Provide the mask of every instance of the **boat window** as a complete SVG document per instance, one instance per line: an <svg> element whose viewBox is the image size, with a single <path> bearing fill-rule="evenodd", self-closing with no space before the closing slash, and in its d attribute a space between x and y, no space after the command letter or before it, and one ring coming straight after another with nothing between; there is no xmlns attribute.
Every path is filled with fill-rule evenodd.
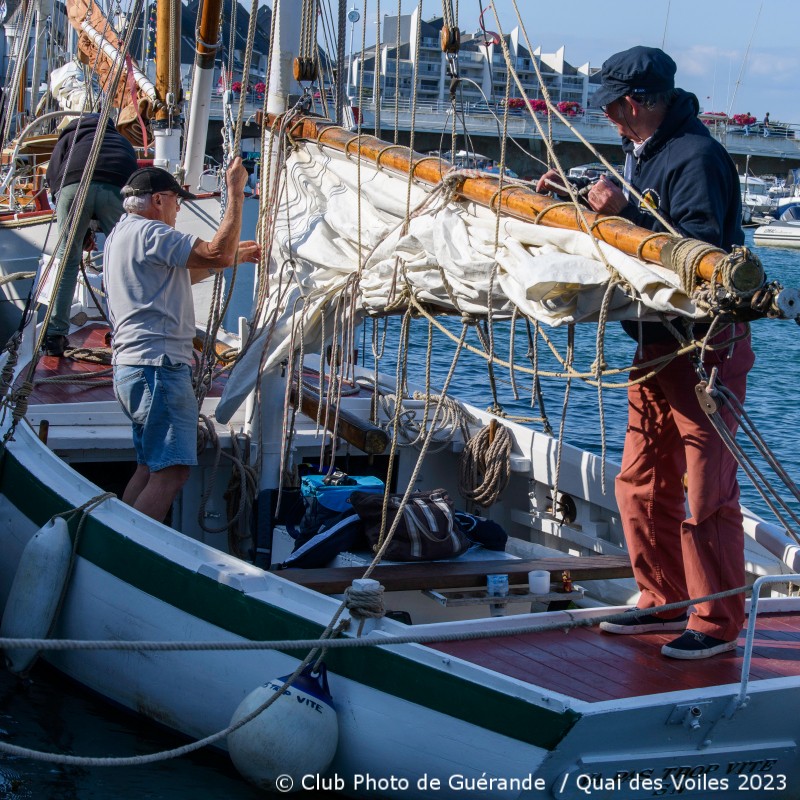
<svg viewBox="0 0 800 800"><path fill-rule="evenodd" d="M790 206L782 212L780 219L783 221L800 221L800 204Z"/></svg>

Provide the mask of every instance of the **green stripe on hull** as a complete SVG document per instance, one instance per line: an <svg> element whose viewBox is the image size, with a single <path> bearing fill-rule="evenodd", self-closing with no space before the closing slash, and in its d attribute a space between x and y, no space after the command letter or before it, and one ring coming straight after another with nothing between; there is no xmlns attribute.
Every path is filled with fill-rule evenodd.
<svg viewBox="0 0 800 800"><path fill-rule="evenodd" d="M90 517L86 522L78 551L81 557L130 585L186 613L249 640L317 638L324 627L275 606L250 599L242 592L191 571L148 549ZM492 689L405 658L388 649L376 648L331 651L325 656L329 669L336 674L374 689L544 749L553 750L581 716L571 709L561 713L539 707ZM53 515L69 509L58 493L35 478L7 449L0 463L0 492L26 517L41 528Z"/></svg>

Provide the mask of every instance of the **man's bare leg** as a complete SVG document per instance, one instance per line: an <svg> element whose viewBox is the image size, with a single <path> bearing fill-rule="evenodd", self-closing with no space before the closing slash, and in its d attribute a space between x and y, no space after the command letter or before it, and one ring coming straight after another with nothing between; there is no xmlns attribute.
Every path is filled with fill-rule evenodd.
<svg viewBox="0 0 800 800"><path fill-rule="evenodd" d="M187 465L176 465L154 472L150 472L146 484L134 501L133 507L145 514L159 521L164 520L174 500L189 477L190 469Z"/></svg>
<svg viewBox="0 0 800 800"><path fill-rule="evenodd" d="M135 472L129 481L122 495L122 501L129 505L134 506L138 497L144 489L150 477L150 470L145 464L138 464Z"/></svg>

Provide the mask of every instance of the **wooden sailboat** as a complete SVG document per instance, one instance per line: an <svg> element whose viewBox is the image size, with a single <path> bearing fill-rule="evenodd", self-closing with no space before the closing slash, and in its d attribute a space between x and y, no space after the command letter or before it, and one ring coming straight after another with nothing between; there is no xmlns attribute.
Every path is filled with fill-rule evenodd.
<svg viewBox="0 0 800 800"><path fill-rule="evenodd" d="M131 433L100 364L42 357L34 371L19 367L0 430L0 599L5 605L29 542L55 515L68 515L75 552L52 632L53 639L114 644L41 651L49 663L93 690L197 740L228 730L245 700L268 680L266 696L283 697L280 686L321 643L337 725L330 761L320 765L313 728L281 775L252 760L242 768L251 780L271 788L332 789L353 797L551 797L641 798L689 791L731 798L800 786L797 744L800 733L800 599L783 596L752 603L750 629L736 652L688 669L661 659L659 635L607 637L591 623L621 610L611 605L536 612L545 603L583 602L571 580L595 595L628 603L631 591L618 581L630 575L613 494L614 467L549 435L468 406L449 435L420 462L413 448L384 450L386 431L397 432L399 415L373 401L388 392L385 376L351 362L350 325L363 315L401 311L482 314L547 313L557 324L599 316L588 300L607 293L606 259L634 281L664 278L671 308L691 313L690 299L663 266L665 244L643 232L629 250L659 263L651 266L617 248L636 230L580 215L574 232L531 223L576 214L499 180L462 174L438 206L426 207L429 190L410 183L409 176L441 186L441 165L309 119L287 121L287 136L315 142L269 165L284 204L275 206L271 273L256 280L257 314L236 344L244 352L229 376L215 376L201 406L210 441L165 525L144 517L107 493L120 491L133 467ZM364 599L343 609L344 592L370 568L373 551L343 553L324 569L269 569L287 559L293 543L281 522L286 510L284 452L297 464L326 457L328 466L347 464L350 475L380 475L398 492L415 485L459 494L459 461L470 435L492 428L510 441L505 489L483 513L512 537L505 552L476 548L451 561L381 564L369 574L381 582L384 614L372 617ZM798 548L781 530L750 515L749 532L781 554L771 559L753 544L751 570L761 583L798 580ZM392 387L406 411L417 413L424 448L437 402L427 386L416 399ZM485 263L499 254L495 210L505 204L515 219L503 220L505 281L501 290L490 283ZM458 286L445 254L456 251L450 234L478 244ZM258 491L229 518L227 492L247 494L241 477L252 463L262 467ZM91 319L69 332L72 344L102 348L107 328ZM531 259L542 257L548 285L522 283L512 302L506 293ZM795 294L774 287L764 308L790 316ZM385 270L403 253L407 291L388 289ZM271 114L289 112L287 84L272 83ZM529 593L528 572L549 571L553 593ZM487 576L506 574L511 590L502 597L486 595ZM309 348L332 354L297 365L299 327ZM284 15L277 26L282 54L298 31ZM275 706L262 713L273 748L288 734L284 723L268 731ZM302 409L286 439L284 398L293 398ZM755 260L737 264L747 288L761 280ZM708 252L701 270L714 277L721 256ZM34 322L19 364L33 362ZM317 234L337 218L339 226L324 248ZM571 280L581 270L592 274L586 292ZM355 160L373 148L375 167ZM190 217L207 222L207 212L198 204ZM431 273L445 274L444 286L433 284ZM3 633L21 631L6 617ZM598 554L576 559L569 551Z"/></svg>

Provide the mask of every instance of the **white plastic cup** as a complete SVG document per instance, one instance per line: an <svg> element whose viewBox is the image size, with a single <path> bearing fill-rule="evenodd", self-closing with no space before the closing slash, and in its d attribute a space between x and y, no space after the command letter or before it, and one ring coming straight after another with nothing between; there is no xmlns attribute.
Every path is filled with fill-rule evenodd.
<svg viewBox="0 0 800 800"><path fill-rule="evenodd" d="M550 593L550 572L542 570L535 570L528 573L528 584L530 593L536 595L545 595Z"/></svg>

